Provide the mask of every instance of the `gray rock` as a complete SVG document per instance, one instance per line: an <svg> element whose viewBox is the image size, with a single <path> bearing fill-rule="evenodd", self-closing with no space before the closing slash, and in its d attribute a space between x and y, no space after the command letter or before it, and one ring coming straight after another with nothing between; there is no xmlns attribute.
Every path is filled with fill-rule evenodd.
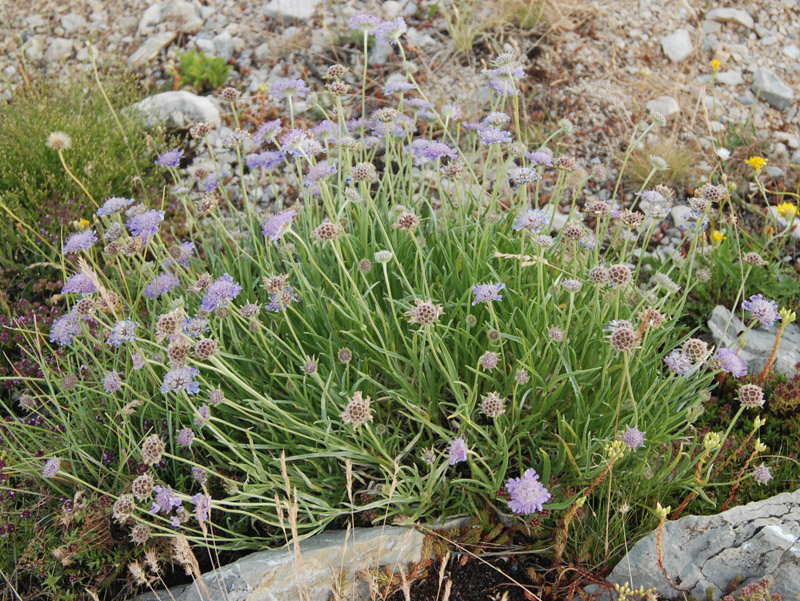
<svg viewBox="0 0 800 601"><path fill-rule="evenodd" d="M717 33L721 31L721 26L719 22L707 19L702 22L702 30L704 34Z"/></svg>
<svg viewBox="0 0 800 601"><path fill-rule="evenodd" d="M782 81L775 72L767 68L759 68L754 73L754 79L751 89L760 97L779 110L783 110L789 107L794 101L794 93L793 89Z"/></svg>
<svg viewBox="0 0 800 601"><path fill-rule="evenodd" d="M156 58L160 52L174 40L177 34L173 31L166 31L154 35L147 40L134 54L129 57L127 63L129 67L134 68L144 64Z"/></svg>
<svg viewBox="0 0 800 601"><path fill-rule="evenodd" d="M779 180L785 178L786 174L784 170L777 166L771 165L765 166L765 172L768 177L773 180Z"/></svg>
<svg viewBox="0 0 800 601"><path fill-rule="evenodd" d="M302 598L311 601L328 601L334 582L342 576L346 582L342 597L354 601L364 601L370 597L362 583L354 583L354 577L360 570L387 565L394 569L420 560L424 535L417 530L389 526L384 528L356 528L349 532L342 531L324 532L300 542L300 557L296 560L294 550L285 548L256 552L202 577L209 594L201 594L197 585L188 585L171 589L171 597L176 601L295 601ZM166 597L162 590L160 598L150 593L137 597L137 601L155 601Z"/></svg>
<svg viewBox="0 0 800 601"><path fill-rule="evenodd" d="M782 53L789 58L795 60L800 58L800 48L796 45L790 44L792 45L785 45L782 49Z"/></svg>
<svg viewBox="0 0 800 601"><path fill-rule="evenodd" d="M705 52L710 52L714 50L719 43L718 37L715 34L711 33L704 37L701 46L701 50Z"/></svg>
<svg viewBox="0 0 800 601"><path fill-rule="evenodd" d="M269 58L271 49L267 43L263 43L254 49L254 56L257 61L262 62L266 61Z"/></svg>
<svg viewBox="0 0 800 601"><path fill-rule="evenodd" d="M216 35L212 40L217 56L224 58L227 62L233 55L234 47L233 37L229 31L224 31Z"/></svg>
<svg viewBox="0 0 800 601"><path fill-rule="evenodd" d="M210 121L219 126L221 122L219 109L209 98L198 96L187 91L183 90L166 92L151 96L133 105L132 109L144 114L146 124L151 125L164 121L173 126L182 128L190 126L198 122Z"/></svg>
<svg viewBox="0 0 800 601"><path fill-rule="evenodd" d="M668 119L670 119L680 114L681 108L677 100L670 96L662 96L646 102L646 108L650 111L658 112Z"/></svg>
<svg viewBox="0 0 800 601"><path fill-rule="evenodd" d="M674 224L679 230L683 231L692 227L695 222L695 220L692 215L692 209L685 205L675 205L670 211Z"/></svg>
<svg viewBox="0 0 800 601"><path fill-rule="evenodd" d="M61 18L60 22L65 32L70 33L74 32L86 26L87 24L85 19L81 16L75 13L68 13Z"/></svg>
<svg viewBox="0 0 800 601"><path fill-rule="evenodd" d="M791 159L791 163L796 165L800 165L800 150L797 150L792 154Z"/></svg>
<svg viewBox="0 0 800 601"><path fill-rule="evenodd" d="M715 81L726 85L739 85L745 82L744 81L741 71L721 71L716 74Z"/></svg>
<svg viewBox="0 0 800 601"><path fill-rule="evenodd" d="M74 48L73 40L62 38L56 38L51 41L50 45L45 53L45 57L49 62L63 61L67 60L72 55Z"/></svg>
<svg viewBox="0 0 800 601"><path fill-rule="evenodd" d="M686 29L679 29L672 34L662 39L662 48L664 53L672 62L676 63L681 61L688 57L693 52L693 46L690 34Z"/></svg>
<svg viewBox="0 0 800 601"><path fill-rule="evenodd" d="M266 16L278 19L288 19L305 20L312 17L321 0L271 0L265 9Z"/></svg>
<svg viewBox="0 0 800 601"><path fill-rule="evenodd" d="M665 571L677 585L699 599L706 599L706 589L711 589L714 599L723 597L732 580L740 574L744 578L733 594L737 597L744 586L758 581L765 576L771 577L773 593L779 593L785 599L793 599L800 590L800 490L790 493L784 493L762 501L736 507L713 516L688 516L666 523L663 529L662 557ZM657 558L656 535L655 531L637 543L607 578L611 584L629 582L635 587L654 588L667 600L685 599L685 594L675 589L656 565Z"/></svg>
<svg viewBox="0 0 800 601"><path fill-rule="evenodd" d="M44 55L44 43L41 36L32 36L24 43L23 50L26 58L30 61L37 61L42 59Z"/></svg>
<svg viewBox="0 0 800 601"><path fill-rule="evenodd" d="M739 356L748 363L748 373L760 373L763 369L772 352L778 327L774 325L769 328L760 327L749 331L745 334L745 346L739 352ZM717 347L738 348L737 333L743 331L746 327L744 323L724 306L716 306L712 312L708 324ZM787 326L781 340L776 360L773 366L774 371L791 378L795 372L795 366L800 360L800 327L795 323Z"/></svg>
<svg viewBox="0 0 800 601"><path fill-rule="evenodd" d="M148 36L154 32L156 27L161 22L161 6L156 3L147 8L139 21L137 29L137 33L142 36Z"/></svg>
<svg viewBox="0 0 800 601"><path fill-rule="evenodd" d="M170 2L163 6L161 12L161 21L168 19L178 25L180 30L187 33L195 33L199 31L203 24L204 20L193 4L184 0L174 2Z"/></svg>
<svg viewBox="0 0 800 601"><path fill-rule="evenodd" d="M730 8L717 8L710 11L705 17L708 20L723 22L735 22L750 29L753 29L755 25L753 18L748 13L743 10Z"/></svg>

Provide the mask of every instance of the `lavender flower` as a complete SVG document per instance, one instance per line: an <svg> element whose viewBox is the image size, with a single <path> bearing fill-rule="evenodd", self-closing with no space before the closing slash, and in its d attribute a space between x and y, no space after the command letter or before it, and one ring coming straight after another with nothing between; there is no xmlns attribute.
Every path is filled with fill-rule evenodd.
<svg viewBox="0 0 800 601"><path fill-rule="evenodd" d="M552 167L553 165L552 157L552 153L543 149L542 149L524 153L524 157L532 161L536 165L544 165Z"/></svg>
<svg viewBox="0 0 800 601"><path fill-rule="evenodd" d="M451 441L449 451L449 465L454 465L461 462L467 461L467 448L463 436L461 436Z"/></svg>
<svg viewBox="0 0 800 601"><path fill-rule="evenodd" d="M489 145L507 142L510 142L512 138L510 133L493 126L480 126L477 131L482 143Z"/></svg>
<svg viewBox="0 0 800 601"><path fill-rule="evenodd" d="M491 112L482 120L481 125L486 126L493 126L500 127L510 122L510 117L507 113L501 112Z"/></svg>
<svg viewBox="0 0 800 601"><path fill-rule="evenodd" d="M127 222L127 226L132 235L138 235L146 242L150 236L158 234L159 230L159 225L164 219L164 210L145 210L147 211L131 216Z"/></svg>
<svg viewBox="0 0 800 601"><path fill-rule="evenodd" d="M182 428L178 433L176 439L179 444L186 447L190 447L193 441L195 435L193 431L189 428Z"/></svg>
<svg viewBox="0 0 800 601"><path fill-rule="evenodd" d="M97 290L94 282L94 278L87 274L83 273L78 273L69 277L66 282L61 291L62 294L69 293L77 293L83 295L91 294Z"/></svg>
<svg viewBox="0 0 800 601"><path fill-rule="evenodd" d="M188 318L184 320L181 326L181 330L184 335L190 338L195 338L203 334L209 330L208 324L208 320L203 318L195 317L193 318Z"/></svg>
<svg viewBox="0 0 800 601"><path fill-rule="evenodd" d="M375 28L376 39L381 43L388 46L398 44L400 35L406 32L407 28L405 21L402 17L398 17L390 21L383 21Z"/></svg>
<svg viewBox="0 0 800 601"><path fill-rule="evenodd" d="M101 216L107 216L119 211L133 203L133 199L118 197L110 197L105 200L103 206L96 211L96 215Z"/></svg>
<svg viewBox="0 0 800 601"><path fill-rule="evenodd" d="M473 306L479 303L485 303L502 300L502 296L499 292L505 288L505 283L479 284L472 287L472 291L474 295Z"/></svg>
<svg viewBox="0 0 800 601"><path fill-rule="evenodd" d="M165 272L159 275L148 283L144 290L144 296L150 299L154 299L168 293L180 284L179 279L169 273Z"/></svg>
<svg viewBox="0 0 800 601"><path fill-rule="evenodd" d="M541 177L539 173L535 168L523 167L517 167L519 168L514 168L509 171L509 181L515 185L525 185L540 179Z"/></svg>
<svg viewBox="0 0 800 601"><path fill-rule="evenodd" d="M219 186L219 182L217 174L210 174L204 181L202 185L205 193L209 194L215 190Z"/></svg>
<svg viewBox="0 0 800 601"><path fill-rule="evenodd" d="M399 92L403 93L418 89L418 85L407 81L388 82L383 88L383 94L386 96Z"/></svg>
<svg viewBox="0 0 800 601"><path fill-rule="evenodd" d="M311 156L322 150L322 146L305 131L300 129L295 128L286 133L281 139L281 143L280 150L284 153L294 156L307 157Z"/></svg>
<svg viewBox="0 0 800 601"><path fill-rule="evenodd" d="M441 113L444 118L450 120L457 120L461 119L462 115L462 111L460 107L453 103L449 103L442 106Z"/></svg>
<svg viewBox="0 0 800 601"><path fill-rule="evenodd" d="M209 312L219 307L227 306L230 300L234 299L242 290L241 285L234 281L231 275L225 273L214 282L209 288L201 304L202 309Z"/></svg>
<svg viewBox="0 0 800 601"><path fill-rule="evenodd" d="M316 196L319 197L321 193L317 182L338 172L335 163L330 164L326 161L321 161L309 169L303 182L304 186L312 189L312 193Z"/></svg>
<svg viewBox="0 0 800 601"><path fill-rule="evenodd" d="M81 332L80 318L76 312L70 312L61 317L53 323L50 334L50 342L58 344L60 346L65 346L71 344L72 339Z"/></svg>
<svg viewBox="0 0 800 601"><path fill-rule="evenodd" d="M638 428L627 426L626 432L622 436L622 441L627 447L632 449L644 446L644 434Z"/></svg>
<svg viewBox="0 0 800 601"><path fill-rule="evenodd" d="M262 228L262 232L264 236L269 238L271 242L277 242L284 234L288 232L291 227L293 217L298 213L292 209L284 210L268 219L264 224Z"/></svg>
<svg viewBox="0 0 800 601"><path fill-rule="evenodd" d="M122 383L120 375L116 370L110 372L105 374L104 379L104 389L109 393L113 393L117 391L121 388Z"/></svg>
<svg viewBox="0 0 800 601"><path fill-rule="evenodd" d="M210 513L209 498L205 493L201 492L191 497L191 501L195 506L195 517L200 525L209 518Z"/></svg>
<svg viewBox="0 0 800 601"><path fill-rule="evenodd" d="M509 79L494 78L490 80L489 87L496 91L499 94L503 96L515 96L518 92L517 88L513 80Z"/></svg>
<svg viewBox="0 0 800 601"><path fill-rule="evenodd" d="M132 355L132 366L134 371L137 371L144 367L144 361L142 356L140 352L137 352Z"/></svg>
<svg viewBox="0 0 800 601"><path fill-rule="evenodd" d="M287 98L292 97L303 98L310 90L301 79L282 79L272 85L269 90L270 94L278 96L282 96Z"/></svg>
<svg viewBox="0 0 800 601"><path fill-rule="evenodd" d="M693 364L689 356L679 349L675 349L668 355L664 358L664 362L670 370L674 373L688 377L693 368Z"/></svg>
<svg viewBox="0 0 800 601"><path fill-rule="evenodd" d="M207 405L203 404L198 408L197 415L195 418L195 424L199 427L203 427L210 418L210 409Z"/></svg>
<svg viewBox="0 0 800 601"><path fill-rule="evenodd" d="M758 484L763 485L770 481L772 479L772 475L770 469L766 465L762 463L755 469L753 475L754 479Z"/></svg>
<svg viewBox="0 0 800 601"><path fill-rule="evenodd" d="M533 233L539 233L540 229L549 223L549 219L545 211L538 209L529 209L519 214L512 227L516 231L525 229Z"/></svg>
<svg viewBox="0 0 800 601"><path fill-rule="evenodd" d="M75 253L81 250L87 250L98 240L95 230L85 230L87 231L73 233L66 239L62 249L62 254L67 255L65 254Z"/></svg>
<svg viewBox="0 0 800 601"><path fill-rule="evenodd" d="M530 514L542 511L542 505L550 500L551 496L549 492L542 484L539 480L539 476L532 467L526 470L521 478L512 478L508 480L505 487L510 496L509 509L517 514Z"/></svg>
<svg viewBox="0 0 800 601"><path fill-rule="evenodd" d="M452 160L456 160L458 156L457 151L446 144L439 142L431 141L423 138L419 138L411 142L410 150L415 159L419 163L425 163L447 157Z"/></svg>
<svg viewBox="0 0 800 601"><path fill-rule="evenodd" d="M192 476L195 481L203 485L207 484L207 474L205 470L201 468L197 467L192 467Z"/></svg>
<svg viewBox="0 0 800 601"><path fill-rule="evenodd" d="M111 333L107 341L107 345L117 348L122 344L136 339L136 330L140 324L129 319L125 319L116 323L113 328Z"/></svg>
<svg viewBox="0 0 800 601"><path fill-rule="evenodd" d="M169 249L169 255L162 263L162 267L165 269L169 269L177 265L184 267L188 267L190 264L190 260L194 253L196 248L194 242L187 241Z"/></svg>
<svg viewBox="0 0 800 601"><path fill-rule="evenodd" d="M185 390L187 394L195 394L199 392L199 383L193 379L198 375L199 371L195 368L183 367L175 367L165 374L162 385L160 389L163 394Z"/></svg>
<svg viewBox="0 0 800 601"><path fill-rule="evenodd" d="M742 307L751 313L753 317L759 321L765 327L771 327L777 320L781 319L778 310L777 302L768 300L760 294L757 294L742 302Z"/></svg>
<svg viewBox="0 0 800 601"><path fill-rule="evenodd" d="M367 13L363 13L351 17L348 24L350 29L360 31L364 34L372 34L381 23L381 19L375 15Z"/></svg>
<svg viewBox="0 0 800 601"><path fill-rule="evenodd" d="M727 348L721 348L717 350L716 357L719 361L719 366L722 371L729 373L738 378L743 377L747 375L747 364L744 360L740 358L735 350Z"/></svg>
<svg viewBox="0 0 800 601"><path fill-rule="evenodd" d="M287 286L279 291L270 294L270 303L265 307L267 311L278 312L282 311L292 303L299 302L299 298L295 294L294 290L291 286Z"/></svg>
<svg viewBox="0 0 800 601"><path fill-rule="evenodd" d="M285 162L285 155L280 151L264 151L259 153L252 153L245 156L245 162L248 167L252 169L259 168L267 169L267 170L275 168Z"/></svg>
<svg viewBox="0 0 800 601"><path fill-rule="evenodd" d="M61 462L60 458L51 458L46 461L42 471L42 476L45 478L50 478L54 477L60 468L60 464Z"/></svg>
<svg viewBox="0 0 800 601"><path fill-rule="evenodd" d="M173 148L161 154L155 162L156 165L166 167L177 168L181 159L183 154L182 150L177 148Z"/></svg>
<svg viewBox="0 0 800 601"><path fill-rule="evenodd" d="M152 514L165 513L169 513L173 508L182 506L182 500L176 496L171 487L164 487L157 485L153 488L156 493L156 498L151 507L150 513Z"/></svg>
<svg viewBox="0 0 800 601"><path fill-rule="evenodd" d="M277 119L263 123L259 126L253 136L253 140L256 146L257 147L261 146L265 140L276 138L281 129L281 123L280 119Z"/></svg>

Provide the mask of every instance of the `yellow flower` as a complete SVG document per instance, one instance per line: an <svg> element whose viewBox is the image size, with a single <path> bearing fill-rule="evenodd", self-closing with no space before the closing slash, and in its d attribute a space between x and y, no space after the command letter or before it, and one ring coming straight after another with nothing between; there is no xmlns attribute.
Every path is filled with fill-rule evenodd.
<svg viewBox="0 0 800 601"><path fill-rule="evenodd" d="M796 312L792 311L787 308L781 308L779 311L780 316L784 325L786 324L795 322L797 318Z"/></svg>
<svg viewBox="0 0 800 601"><path fill-rule="evenodd" d="M776 209L778 214L783 218L788 220L798 215L798 207L790 202L784 202L777 205Z"/></svg>
<svg viewBox="0 0 800 601"><path fill-rule="evenodd" d="M753 156L748 159L744 162L754 168L757 175L761 171L768 161L769 160L759 156Z"/></svg>
<svg viewBox="0 0 800 601"><path fill-rule="evenodd" d="M715 243L719 243L723 240L724 240L728 238L721 232L722 231L714 230L712 234L712 238Z"/></svg>
<svg viewBox="0 0 800 601"><path fill-rule="evenodd" d="M721 65L720 61L714 58L711 62L712 69L715 74L719 69Z"/></svg>
<svg viewBox="0 0 800 601"><path fill-rule="evenodd" d="M87 229L90 224L91 223L87 220L82 218L78 221L76 221L72 222L72 225L78 229L83 230Z"/></svg>

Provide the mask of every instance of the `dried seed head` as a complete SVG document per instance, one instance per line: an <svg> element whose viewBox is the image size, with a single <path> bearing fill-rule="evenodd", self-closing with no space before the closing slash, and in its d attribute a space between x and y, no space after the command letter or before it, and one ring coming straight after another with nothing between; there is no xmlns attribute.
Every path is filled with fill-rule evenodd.
<svg viewBox="0 0 800 601"><path fill-rule="evenodd" d="M364 259L359 262L359 270L363 273L368 273L371 271L372 265L371 261L367 259Z"/></svg>
<svg viewBox="0 0 800 601"><path fill-rule="evenodd" d="M350 86L347 82L336 80L327 83L326 87L329 92L334 96L341 96L345 95L349 92Z"/></svg>
<svg viewBox="0 0 800 601"><path fill-rule="evenodd" d="M349 70L349 68L343 65L339 64L333 64L328 68L326 73L324 77L326 79L337 79L343 77Z"/></svg>
<svg viewBox="0 0 800 601"><path fill-rule="evenodd" d="M389 107L385 107L377 110L374 113L375 118L384 123L391 121L397 116L397 110Z"/></svg>
<svg viewBox="0 0 800 601"><path fill-rule="evenodd" d="M414 215L408 212L404 212L400 216L397 221L392 227L398 229L405 231L414 231L418 227L419 223L419 219Z"/></svg>
<svg viewBox="0 0 800 601"><path fill-rule="evenodd" d="M684 342L683 349L684 354L693 362L696 363L703 361L709 353L709 351L707 343L700 339L694 338L690 338Z"/></svg>
<svg viewBox="0 0 800 601"><path fill-rule="evenodd" d="M111 242L117 240L121 235L123 231L122 227L119 222L114 222L107 228L103 235L103 239L107 242Z"/></svg>
<svg viewBox="0 0 800 601"><path fill-rule="evenodd" d="M168 345L167 354L170 363L172 367L181 366L186 362L192 349L192 346L190 342L184 339L178 339L173 341Z"/></svg>
<svg viewBox="0 0 800 601"><path fill-rule="evenodd" d="M565 238L570 240L577 241L581 239L586 233L584 227L580 224L576 222L569 222L563 229L563 234Z"/></svg>
<svg viewBox="0 0 800 601"><path fill-rule="evenodd" d="M620 218L623 224L624 224L631 229L637 229L641 228L644 220L644 214L637 211L630 211L628 208L621 213Z"/></svg>
<svg viewBox="0 0 800 601"><path fill-rule="evenodd" d="M88 316L92 314L95 307L95 303L92 299L84 297L76 303L76 312L80 315L84 316Z"/></svg>
<svg viewBox="0 0 800 601"><path fill-rule="evenodd" d="M564 171L570 172L574 170L576 161L574 157L566 156L561 155L557 160L555 165L557 169Z"/></svg>
<svg viewBox="0 0 800 601"><path fill-rule="evenodd" d="M182 323L186 316L185 311L180 307L158 317L156 324L156 340L159 342L170 336L179 332Z"/></svg>
<svg viewBox="0 0 800 601"><path fill-rule="evenodd" d="M51 149L58 151L62 151L71 148L71 139L69 135L64 132L57 131L49 134L46 144Z"/></svg>
<svg viewBox="0 0 800 601"><path fill-rule="evenodd" d="M271 293L280 293L286 288L288 279L289 278L288 274L283 274L278 276L265 277L263 280L264 286L267 291Z"/></svg>
<svg viewBox="0 0 800 601"><path fill-rule="evenodd" d="M197 341L194 348L195 355L201 359L207 359L215 355L219 349L219 345L216 340L208 338L204 338Z"/></svg>
<svg viewBox="0 0 800 601"><path fill-rule="evenodd" d="M349 363L352 359L352 351L348 348L344 347L339 350L337 354L338 359L341 363L345 364Z"/></svg>
<svg viewBox="0 0 800 601"><path fill-rule="evenodd" d="M596 164L592 169L591 176L595 181L600 182L605 182L608 178L608 173L606 167L601 164Z"/></svg>
<svg viewBox="0 0 800 601"><path fill-rule="evenodd" d="M144 474L137 477L133 482L131 487L131 491L137 500L145 500L149 498L153 490L154 484L152 476L149 474Z"/></svg>
<svg viewBox="0 0 800 601"><path fill-rule="evenodd" d="M112 257L118 255L122 252L122 243L117 240L111 242L104 247L104 253Z"/></svg>
<svg viewBox="0 0 800 601"><path fill-rule="evenodd" d="M124 523L128 521L136 508L135 500L132 494L127 493L120 496L114 504L112 510L112 517L120 523Z"/></svg>
<svg viewBox="0 0 800 601"><path fill-rule="evenodd" d="M465 168L461 163L457 162L453 162L446 165L441 166L440 169L443 177L450 180L456 180L461 178L464 174Z"/></svg>
<svg viewBox="0 0 800 601"><path fill-rule="evenodd" d="M153 465L159 463L165 449L165 445L161 438L156 434L152 434L145 439L142 445L141 450L143 462L147 465Z"/></svg>
<svg viewBox="0 0 800 601"><path fill-rule="evenodd" d="M739 399L743 406L747 408L761 408L764 404L764 397L762 388L754 384L746 384L741 387L739 391Z"/></svg>
<svg viewBox="0 0 800 601"><path fill-rule="evenodd" d="M215 127L214 123L208 122L200 122L202 123L197 123L190 128L190 134L193 139L201 139L206 137Z"/></svg>
<svg viewBox="0 0 800 601"><path fill-rule="evenodd" d="M101 296L97 298L95 308L104 313L112 313L119 303L119 296L116 292L109 290L105 290Z"/></svg>
<svg viewBox="0 0 800 601"><path fill-rule="evenodd" d="M131 256L136 254L141 251L144 245L143 241L141 237L137 235L129 237L124 243L122 249L123 254L127 256Z"/></svg>
<svg viewBox="0 0 800 601"><path fill-rule="evenodd" d="M638 345L638 334L629 321L618 321L612 325L609 341L613 349L619 352L625 352L633 350Z"/></svg>
<svg viewBox="0 0 800 601"><path fill-rule="evenodd" d="M632 276L630 268L626 265L622 264L617 264L608 268L608 281L612 284L618 286L623 286L628 284L631 282Z"/></svg>
<svg viewBox="0 0 800 601"><path fill-rule="evenodd" d="M743 259L745 263L755 266L765 266L769 263L763 259L761 255L755 252L749 252L744 255Z"/></svg>
<svg viewBox="0 0 800 601"><path fill-rule="evenodd" d="M146 543L151 537L151 528L145 524L138 523L134 526L131 531L131 539L135 544L142 545Z"/></svg>
<svg viewBox="0 0 800 601"><path fill-rule="evenodd" d="M376 180L378 178L375 166L370 162L362 162L355 165L352 172L352 178L356 181L367 181L371 182Z"/></svg>
<svg viewBox="0 0 800 601"><path fill-rule="evenodd" d="M249 303L242 306L241 309L242 316L246 318L253 318L257 317L260 313L261 308L258 304L254 303Z"/></svg>
<svg viewBox="0 0 800 601"><path fill-rule="evenodd" d="M718 185L706 184L701 191L703 198L711 202L720 202L726 198L728 194L726 187L722 185Z"/></svg>
<svg viewBox="0 0 800 601"><path fill-rule="evenodd" d="M197 204L197 212L198 216L202 217L210 215L215 211L219 204L219 197L213 192L205 195Z"/></svg>
<svg viewBox="0 0 800 601"><path fill-rule="evenodd" d="M223 99L230 102L238 99L240 95L239 91L232 87L226 87L221 91L221 95Z"/></svg>
<svg viewBox="0 0 800 601"><path fill-rule="evenodd" d="M482 412L489 418L494 419L505 413L506 409L505 405L505 401L496 391L484 396L481 405Z"/></svg>
<svg viewBox="0 0 800 601"><path fill-rule="evenodd" d="M591 200L586 203L586 211L591 215L598 217L609 215L612 213L612 209L611 205L601 200Z"/></svg>
<svg viewBox="0 0 800 601"><path fill-rule="evenodd" d="M491 370L497 367L499 363L499 357L495 352L487 351L481 356L479 361L482 367L487 370Z"/></svg>
<svg viewBox="0 0 800 601"><path fill-rule="evenodd" d="M597 266L590 269L588 276L591 282L597 284L605 284L608 280L608 271L605 267Z"/></svg>
<svg viewBox="0 0 800 601"><path fill-rule="evenodd" d="M356 391L341 415L343 422L350 424L356 429L362 425L372 421L372 417L370 405L370 397L363 398L361 391Z"/></svg>
<svg viewBox="0 0 800 601"><path fill-rule="evenodd" d="M416 299L416 306L411 310L404 313L409 317L409 323L417 323L423 326L432 325L442 315L443 311L441 305L435 305L432 300L424 301L420 299Z"/></svg>
<svg viewBox="0 0 800 601"><path fill-rule="evenodd" d="M324 242L333 240L337 238L341 230L340 226L334 224L326 221L321 224L312 232L312 236L318 239L319 241Z"/></svg>
<svg viewBox="0 0 800 601"><path fill-rule="evenodd" d="M658 310L654 308L647 308L640 314L641 320L645 327L656 329L660 328L666 320L666 317Z"/></svg>
<svg viewBox="0 0 800 601"><path fill-rule="evenodd" d="M548 337L555 342L559 342L563 341L564 337L563 331L557 327L551 327L548 332Z"/></svg>
<svg viewBox="0 0 800 601"><path fill-rule="evenodd" d="M70 390L74 389L78 382L77 378L71 374L67 374L62 378L61 383L65 390Z"/></svg>
<svg viewBox="0 0 800 601"><path fill-rule="evenodd" d="M527 371L523 369L518 369L515 374L515 381L519 384L526 384L529 380L529 375Z"/></svg>

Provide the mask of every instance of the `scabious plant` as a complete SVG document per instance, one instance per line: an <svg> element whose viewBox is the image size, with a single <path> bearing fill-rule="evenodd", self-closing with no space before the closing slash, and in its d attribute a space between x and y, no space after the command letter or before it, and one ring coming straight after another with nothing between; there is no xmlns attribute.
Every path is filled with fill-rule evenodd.
<svg viewBox="0 0 800 601"><path fill-rule="evenodd" d="M704 444L689 422L724 371L741 378L747 368L732 348L713 351L687 337L679 319L712 247L704 229L714 203L695 203L696 224L685 232L685 253L663 265L646 251L670 194L661 189L645 196L649 220L617 196L581 204L590 176L580 179L575 158L560 153L571 124L562 122L546 141L523 136L517 95L524 71L503 60L488 75L491 105L465 122L456 106L432 106L408 64L402 84L387 85L392 97L375 108L330 91L332 102L314 104L322 117L317 124L296 120L294 101L322 86L295 79L278 81L271 91L289 113L255 128L255 153L243 128L227 142L242 162L233 179L203 172L191 181L174 155L159 158L177 184L169 192L187 212L186 229L176 240L160 211L122 200L104 202L96 232L105 242L64 257L66 273L81 276L65 286L67 309L48 333L58 361L35 356L42 374L25 382L32 397L59 399L42 405L41 423L12 422L7 426L15 469L41 480L42 463L30 461L33 444L70 465L47 483L69 492L107 489L126 537L140 523L155 537L184 533L194 544L209 544L204 528L213 524L217 547L254 548L280 541L288 517L276 508L276 491L296 490L300 502L293 524L301 536L360 514L367 522L402 515L418 521L483 509L535 516L550 533L562 532L581 506L589 505L561 551L602 561L624 543L621 533L629 518L602 509L610 496L638 507L671 502L708 477L696 475L696 452ZM404 56L402 18L386 23L361 15L350 24L366 38L374 33ZM257 180L262 176L280 183L280 204L264 211ZM113 478L104 477L111 453L120 458ZM368 508L362 510L349 491L369 496ZM86 396L100 392L104 404L87 407ZM212 145L195 148L217 165ZM328 80L339 81L345 71L333 69ZM743 399L755 406L755 394L745 391ZM642 531L654 523L642 512ZM136 479L150 477L152 491Z"/></svg>

